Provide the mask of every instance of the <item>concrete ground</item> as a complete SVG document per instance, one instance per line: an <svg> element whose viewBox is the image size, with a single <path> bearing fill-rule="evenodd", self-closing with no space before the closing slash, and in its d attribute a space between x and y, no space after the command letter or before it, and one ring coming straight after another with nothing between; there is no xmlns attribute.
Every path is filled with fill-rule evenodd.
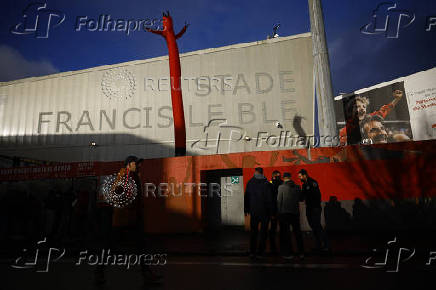
<svg viewBox="0 0 436 290"><path fill-rule="evenodd" d="M68 259L52 264L47 273L38 273L31 269L12 269L6 264L1 264L2 281L1 290L45 289L78 289L82 290L89 289L209 289L283 289L287 288L306 289L425 289L420 287L423 283L431 281L435 268L424 270L420 268L409 267L401 269L399 273L391 273L378 269L365 269L360 266L361 259L354 257L350 258L340 257L333 258L309 257L302 261L286 262L280 258L273 258L269 257L258 261L252 261L247 257L216 256L212 257L187 256L181 257L169 257L166 265L153 268L155 272L162 275L164 280L159 284L145 284L138 266L128 270L120 266L108 266L105 271L106 283L101 285L95 284L95 266L74 266L75 261Z"/></svg>
<svg viewBox="0 0 436 290"><path fill-rule="evenodd" d="M147 236L146 247L139 252L164 255L161 265L149 266L153 271L163 276L161 283L145 283L139 266L133 266L129 269L122 263L106 266L104 271L106 280L104 284L97 285L95 280L96 266L92 265L90 254L99 252L85 246L86 242L80 241L65 248L65 253L59 260L54 261L63 248L60 244L52 245L51 262L47 264L49 248L40 249L37 264L26 269L13 267L34 257L34 251L25 258L20 245L2 247L0 266L1 279L0 290L49 289L199 289L283 289L287 288L308 289L428 289L436 272L436 240L430 233L389 233L355 234L335 233L330 235L332 254L311 252L312 240L310 234L306 234L304 239L307 252L304 261L297 258L288 262L279 255L266 254L263 258L253 260L248 257L248 233L236 230L227 230L206 234L192 234ZM111 252L122 255L131 255L138 253L127 234L117 242L119 247ZM86 261L76 265L82 256L86 256ZM388 248L389 252L385 265L382 265ZM388 241L397 241L389 246ZM83 254L83 250L88 250L87 254ZM17 262L18 257L24 258Z"/></svg>

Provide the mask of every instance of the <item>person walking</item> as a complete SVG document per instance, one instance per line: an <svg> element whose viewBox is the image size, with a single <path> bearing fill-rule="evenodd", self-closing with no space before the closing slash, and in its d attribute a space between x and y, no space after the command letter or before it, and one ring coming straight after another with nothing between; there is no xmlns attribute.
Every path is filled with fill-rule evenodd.
<svg viewBox="0 0 436 290"><path fill-rule="evenodd" d="M139 167L143 160L139 159L135 156L128 156L124 163L124 167L119 170L115 184L123 177L131 178L134 180L137 191L137 196L131 205L126 209L135 211L136 217L134 228L134 236L135 248L134 250L137 255L141 254L145 246L144 241L144 213L143 209L144 203L142 191L141 180L139 173L140 169ZM100 239L101 243L105 248L112 246L111 240L112 232L112 222L113 210L112 206L102 204L100 210L101 232ZM150 265L147 265L145 261L142 258L138 263L141 267L141 273L143 278L144 286L159 283L163 277L157 274L152 271ZM104 264L96 267L95 276L95 282L98 284L104 284L106 281L104 273ZM129 189L122 187L119 189L124 192Z"/></svg>

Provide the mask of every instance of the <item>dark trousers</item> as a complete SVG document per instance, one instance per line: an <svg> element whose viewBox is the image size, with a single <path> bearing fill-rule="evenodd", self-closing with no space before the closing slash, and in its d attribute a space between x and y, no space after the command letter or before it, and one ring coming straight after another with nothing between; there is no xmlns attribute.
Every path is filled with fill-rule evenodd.
<svg viewBox="0 0 436 290"><path fill-rule="evenodd" d="M99 247L102 248L110 248L112 245L112 226L113 212L113 208L110 206L103 206L105 207L97 208L97 215L98 239L97 237Z"/></svg>
<svg viewBox="0 0 436 290"><path fill-rule="evenodd" d="M104 206L96 209L96 216L97 224L96 222L97 230L97 249L95 250L101 251L99 250L106 249L104 250L110 249L113 244L112 239L113 233L112 235L112 230L113 208L110 206ZM99 276L101 280L104 276L105 265L98 265L95 269L95 275Z"/></svg>
<svg viewBox="0 0 436 290"><path fill-rule="evenodd" d="M303 241L300 223L300 219L299 214L284 213L279 216L280 226L280 249L283 255L289 255L293 253L293 250L290 230L290 226L292 226L292 230L294 234L297 244L298 253L303 254L304 252Z"/></svg>
<svg viewBox="0 0 436 290"><path fill-rule="evenodd" d="M149 247L146 240L145 241L144 224L144 219L142 213L137 219L134 231L135 231L135 246L136 254L140 255L148 251L146 250L150 248ZM140 261L141 271L143 272L147 271L151 271L151 270L150 266L146 265L146 263L143 259Z"/></svg>
<svg viewBox="0 0 436 290"><path fill-rule="evenodd" d="M277 218L271 218L270 225L269 235L270 251L272 252L276 252L277 250L276 244L277 226L278 225Z"/></svg>
<svg viewBox="0 0 436 290"><path fill-rule="evenodd" d="M250 254L263 254L265 250L268 230L269 218L270 217L263 216L259 216L251 215L250 220ZM260 223L260 237L259 246L257 243L259 231L258 228Z"/></svg>
<svg viewBox="0 0 436 290"><path fill-rule="evenodd" d="M321 215L322 209L320 208L312 208L308 207L310 208L306 208L306 215L309 225L311 228L315 238L316 246L318 248L329 248L329 245L326 233L322 227L321 222Z"/></svg>
<svg viewBox="0 0 436 290"><path fill-rule="evenodd" d="M98 240L97 250L99 251L103 249L110 249L115 246L119 246L113 239L113 229L112 225L113 213L113 208L109 206L105 206L97 209L98 233ZM132 228L133 233L134 245L133 252L138 255L143 254L147 248L144 242L144 225L142 215L138 220L134 228ZM146 265L144 259L141 259L139 263L142 271L150 271L150 267ZM105 265L98 265L96 268L96 275L104 275Z"/></svg>

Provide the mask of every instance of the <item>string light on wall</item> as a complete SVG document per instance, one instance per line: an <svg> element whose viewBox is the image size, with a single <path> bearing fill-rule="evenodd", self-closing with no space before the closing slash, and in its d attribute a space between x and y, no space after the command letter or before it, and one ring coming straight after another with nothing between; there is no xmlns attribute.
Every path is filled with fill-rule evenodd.
<svg viewBox="0 0 436 290"><path fill-rule="evenodd" d="M117 208L122 208L128 205L133 202L137 195L137 187L135 181L130 177L125 176L119 177L115 174L107 177L104 180L102 189L104 198L109 204Z"/></svg>

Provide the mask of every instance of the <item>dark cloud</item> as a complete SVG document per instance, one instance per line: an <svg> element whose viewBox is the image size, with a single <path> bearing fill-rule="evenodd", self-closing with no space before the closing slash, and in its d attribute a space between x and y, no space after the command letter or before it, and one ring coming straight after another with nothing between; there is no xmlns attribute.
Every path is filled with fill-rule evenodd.
<svg viewBox="0 0 436 290"><path fill-rule="evenodd" d="M47 74L57 73L59 70L54 67L50 61L44 60L35 61L33 60L28 60L17 50L9 46L5 45L0 45L0 81L8 81L27 77L36 76L49 75Z"/></svg>

